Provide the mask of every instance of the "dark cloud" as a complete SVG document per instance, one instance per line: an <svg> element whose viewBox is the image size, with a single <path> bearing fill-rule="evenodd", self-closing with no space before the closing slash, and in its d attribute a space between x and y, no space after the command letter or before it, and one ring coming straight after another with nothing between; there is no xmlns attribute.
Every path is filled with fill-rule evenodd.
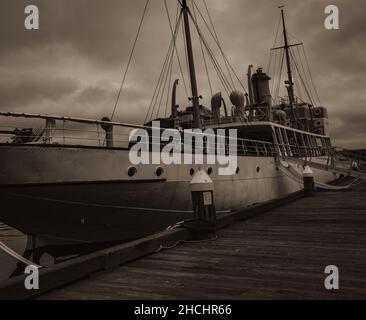
<svg viewBox="0 0 366 320"><path fill-rule="evenodd" d="M107 99L111 96L113 92L111 92L111 84L108 82L104 83L99 83L93 86L89 86L83 89L79 94L78 100L82 103L92 103L105 101Z"/></svg>
<svg viewBox="0 0 366 320"><path fill-rule="evenodd" d="M96 118L111 114L145 2L145 0L1 0L0 5L0 100L1 110L33 112L44 112ZM365 147L366 61L364 54L366 43L366 25L364 21L366 2L362 0L345 1L311 0L206 0L225 52L240 77L244 80L248 64L267 67L279 17L278 5L285 4L288 28L293 40L298 39L304 42L322 104L328 107L332 133L335 143L355 147ZM165 57L170 39L170 31L163 0L151 0L145 22L117 109L116 120L141 123L144 119ZM199 89L204 98L202 103L209 104L209 89L197 35L193 33ZM36 4L40 11L40 31L26 31L24 27L24 9L26 4ZM340 30L326 30L323 25L325 17L324 8L330 4L336 4L340 10ZM212 85L215 92L223 89L209 62ZM201 20L200 25L218 58L222 62L220 51L216 48ZM180 81L178 98L180 106L186 104L184 83ZM186 71L184 52L180 34L178 48L184 71ZM177 0L167 0L173 21L176 11ZM181 78L178 66L174 65L172 79ZM202 0L196 0L201 12L205 14ZM164 98L161 110L166 107Z"/></svg>
<svg viewBox="0 0 366 320"><path fill-rule="evenodd" d="M42 101L58 101L64 97L72 94L79 89L79 85L76 79L52 77L37 78L27 76L29 77L21 77L21 79L0 79L0 94L2 106L12 109L17 109L26 108Z"/></svg>

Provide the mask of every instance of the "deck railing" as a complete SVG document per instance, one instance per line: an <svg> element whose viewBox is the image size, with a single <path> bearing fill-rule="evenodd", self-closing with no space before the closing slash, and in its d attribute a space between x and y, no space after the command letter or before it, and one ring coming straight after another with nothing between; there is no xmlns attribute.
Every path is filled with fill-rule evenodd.
<svg viewBox="0 0 366 320"><path fill-rule="evenodd" d="M115 122L66 117L18 113L10 113L0 112L0 143L15 144L22 144L65 145L99 147L102 148L128 148L130 145L129 137L132 130L139 129L144 129L151 132L151 127ZM302 158L308 158L320 156L333 156L335 151L333 147L296 145L288 143L276 143L265 141L241 138L236 138L236 151L238 155L247 156L266 156L271 157L278 156ZM201 152L209 154L216 153L218 147L224 147L216 144L212 145L204 140L203 147L197 146L193 146L193 152ZM225 154L229 153L229 140L228 136L225 140ZM10 124L6 120L23 119L19 122ZM160 142L160 148L164 147L169 142ZM31 120L31 123L24 123L24 120ZM181 144L184 148L184 138ZM201 134L207 138L207 134ZM150 147L152 143L150 140Z"/></svg>

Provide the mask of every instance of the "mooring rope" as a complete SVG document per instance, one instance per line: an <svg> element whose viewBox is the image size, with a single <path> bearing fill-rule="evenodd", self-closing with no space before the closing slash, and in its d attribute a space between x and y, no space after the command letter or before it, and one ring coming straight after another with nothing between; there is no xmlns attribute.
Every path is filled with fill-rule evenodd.
<svg viewBox="0 0 366 320"><path fill-rule="evenodd" d="M38 268L43 268L42 266L35 263L27 259L20 255L16 252L7 246L2 242L0 242L0 249L4 251L7 254L17 260L28 266L32 265Z"/></svg>
<svg viewBox="0 0 366 320"><path fill-rule="evenodd" d="M181 243L204 243L217 240L218 239L218 235L216 233L215 236L211 238L202 240L180 240L175 243L174 244L170 246L166 246L160 245L158 249L154 252L157 253L165 249L172 249L176 247Z"/></svg>

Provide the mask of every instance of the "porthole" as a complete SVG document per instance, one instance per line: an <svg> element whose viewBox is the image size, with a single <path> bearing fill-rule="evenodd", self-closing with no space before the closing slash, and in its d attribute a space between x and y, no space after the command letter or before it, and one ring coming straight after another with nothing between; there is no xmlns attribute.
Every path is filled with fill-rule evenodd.
<svg viewBox="0 0 366 320"><path fill-rule="evenodd" d="M258 165L256 169L257 173L261 172L260 171L260 167Z"/></svg>
<svg viewBox="0 0 366 320"><path fill-rule="evenodd" d="M156 167L155 174L158 178L159 177L163 175L164 173L164 169L162 167L158 167L157 169Z"/></svg>
<svg viewBox="0 0 366 320"><path fill-rule="evenodd" d="M209 167L207 170L207 174L210 175L211 175L213 171L212 167Z"/></svg>
<svg viewBox="0 0 366 320"><path fill-rule="evenodd" d="M136 175L137 171L138 170L134 167L129 167L127 173L129 177L132 177Z"/></svg>
<svg viewBox="0 0 366 320"><path fill-rule="evenodd" d="M195 171L192 167L190 170L190 175L193 176L195 172Z"/></svg>
<svg viewBox="0 0 366 320"><path fill-rule="evenodd" d="M236 173L237 175L240 171L240 168L238 166L236 169Z"/></svg>

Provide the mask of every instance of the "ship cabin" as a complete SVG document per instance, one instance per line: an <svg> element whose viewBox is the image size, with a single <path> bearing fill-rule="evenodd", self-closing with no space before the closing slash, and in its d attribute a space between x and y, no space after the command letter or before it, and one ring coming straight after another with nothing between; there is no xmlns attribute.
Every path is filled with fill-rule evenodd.
<svg viewBox="0 0 366 320"><path fill-rule="evenodd" d="M327 109L322 106L314 106L309 103L295 101L283 100L280 104L274 105L270 92L269 83L270 77L263 72L262 68L258 68L256 72L250 79L249 94L244 94L239 91L233 91L230 95L231 106L229 111L226 102L220 92L211 97L211 108L201 105L199 106L201 127L203 131L208 128L215 129L236 129L238 140L238 155L270 156L279 155L293 157L309 157L328 156L333 149L329 135L329 126ZM159 121L162 128L172 128L181 130L195 128L194 109L191 105L183 111L178 111L178 107L173 99L171 109L171 116L167 118L158 118L145 124L150 128L154 121ZM176 96L174 91L172 96Z"/></svg>

